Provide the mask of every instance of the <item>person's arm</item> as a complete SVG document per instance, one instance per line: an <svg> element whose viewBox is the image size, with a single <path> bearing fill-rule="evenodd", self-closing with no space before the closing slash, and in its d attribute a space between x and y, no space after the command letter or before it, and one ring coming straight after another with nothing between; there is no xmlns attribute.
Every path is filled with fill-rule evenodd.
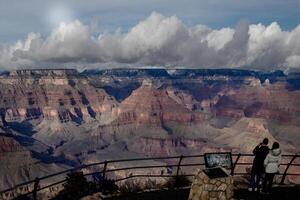
<svg viewBox="0 0 300 200"><path fill-rule="evenodd" d="M266 167L269 161L269 154L268 154L265 159L264 162L264 166Z"/></svg>
<svg viewBox="0 0 300 200"><path fill-rule="evenodd" d="M282 157L280 154L277 164L278 165L278 169L279 169L281 163ZM280 170L278 170L278 171L279 171Z"/></svg>
<svg viewBox="0 0 300 200"><path fill-rule="evenodd" d="M253 153L255 156L258 150L260 145L258 145L254 148Z"/></svg>

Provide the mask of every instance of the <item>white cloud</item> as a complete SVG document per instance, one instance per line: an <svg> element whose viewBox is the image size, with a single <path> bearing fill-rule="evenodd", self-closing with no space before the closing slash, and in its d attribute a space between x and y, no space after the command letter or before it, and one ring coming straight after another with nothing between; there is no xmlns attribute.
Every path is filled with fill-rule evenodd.
<svg viewBox="0 0 300 200"><path fill-rule="evenodd" d="M23 41L19 41L11 46L0 46L0 67L5 69L13 67L16 68L31 65L32 67L49 66L67 66L71 63L80 66L91 66L97 64L117 63L141 66L148 65L165 66L210 67L216 68L219 67L240 67L260 69L285 69L289 68L300 69L300 25L296 28L290 31L283 31L278 24L274 22L268 26L260 24L252 24L250 25L245 22L241 22L235 29L226 27L219 30L215 30L203 25L197 25L192 27L188 27L175 16L167 17L155 12L147 18L136 25L127 32L123 32L119 30L112 34L108 33L103 34L98 37L93 37L92 29L77 20L69 23L62 23L45 38L38 33L29 33L27 38Z"/></svg>
<svg viewBox="0 0 300 200"><path fill-rule="evenodd" d="M208 47L212 47L216 49L217 50L219 50L223 48L225 44L229 42L232 38L234 33L234 30L230 28L225 28L218 30L214 30L212 31L208 34L207 35L205 39L206 40L208 41Z"/></svg>

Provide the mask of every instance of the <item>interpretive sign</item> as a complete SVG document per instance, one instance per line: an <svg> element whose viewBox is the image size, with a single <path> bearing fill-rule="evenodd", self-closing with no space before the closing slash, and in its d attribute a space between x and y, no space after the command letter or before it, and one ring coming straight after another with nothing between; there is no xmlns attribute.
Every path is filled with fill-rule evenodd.
<svg viewBox="0 0 300 200"><path fill-rule="evenodd" d="M228 168L228 169L232 168L232 159L231 152L223 152L219 153L208 153L204 154L205 164L206 168L210 168L221 167Z"/></svg>

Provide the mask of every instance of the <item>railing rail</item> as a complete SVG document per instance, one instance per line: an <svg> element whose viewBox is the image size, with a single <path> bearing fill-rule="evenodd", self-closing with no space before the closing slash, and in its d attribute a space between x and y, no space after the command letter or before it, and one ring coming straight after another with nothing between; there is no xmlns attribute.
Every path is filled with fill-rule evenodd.
<svg viewBox="0 0 300 200"><path fill-rule="evenodd" d="M287 172L291 165L294 165L292 164L293 162L298 156L299 155L295 154L288 164L287 165L287 166L282 177L281 184L283 184L286 176L287 174Z"/></svg>
<svg viewBox="0 0 300 200"><path fill-rule="evenodd" d="M121 171L140 169L165 168L176 167L176 171L175 175L166 175L162 174L158 175L152 174L143 174L133 175L126 177L115 179L115 183L116 182L132 178L143 177L174 177L178 176L181 168L185 167L200 166L204 166L204 163L183 163L183 160L186 160L188 158L202 158L205 156L202 154L200 155L175 156L161 157L133 158L129 159L107 160L100 162L82 165L74 168L65 170L42 177L37 178L39 181L44 180L55 177L75 171L86 169L90 167L97 166L102 166L102 170L91 173L84 174L84 176L89 176L101 172L104 178L107 173ZM112 164L128 162L154 160L154 161L165 160L176 160L177 158L177 163L172 164L156 165L146 165L126 167L122 167L113 169L109 169L108 165ZM291 166L300 167L300 164L294 162L300 155L298 154L287 154L281 156L284 158L291 158L288 163L281 163L282 166L286 166L284 173L280 173L279 175L282 175L281 182L279 183L283 184L287 176L300 176L300 174L294 173L288 173ZM236 157L231 170L231 175L247 175L247 172L235 172L235 170L238 165L245 166L251 166L253 162L239 162L241 157L253 157L253 154L244 154L240 153L238 154L232 154L232 157ZM18 188L30 185L35 183L37 179L18 184L11 188L0 191L0 196L6 193L13 191ZM27 195L31 193L39 191L64 183L66 180L64 177L64 179L39 188L35 188L31 191L24 194ZM184 174L184 176L194 176L194 174Z"/></svg>

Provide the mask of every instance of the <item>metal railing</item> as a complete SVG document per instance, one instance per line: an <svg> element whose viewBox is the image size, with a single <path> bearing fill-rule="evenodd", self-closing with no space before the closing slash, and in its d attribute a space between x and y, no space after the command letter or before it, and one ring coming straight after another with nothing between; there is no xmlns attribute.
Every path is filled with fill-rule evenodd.
<svg viewBox="0 0 300 200"><path fill-rule="evenodd" d="M0 191L0 199L7 194L14 191L18 188L25 187L34 184L37 180L40 182L54 177L58 177L64 174L80 170L88 169L88 168L96 166L101 167L101 171L97 170L94 172L89 173L85 173L84 176L89 176L93 175L97 173L101 173L104 178L107 173L122 171L141 169L146 169L171 168L176 167L176 174L140 174L127 176L113 180L116 182L122 181L127 179L136 178L142 177L155 178L175 177L180 175L187 176L193 176L196 174L180 174L180 169L187 167L202 167L206 164L204 162L196 163L183 163L183 160L187 160L189 158L202 158L203 162L204 155L196 155L159 157L135 158L128 159L110 160L104 160L106 161L82 165L74 168L62 171L33 180L18 184L11 188ZM284 184L286 176L300 176L300 173L288 173L291 166L298 167L300 172L300 164L294 162L300 155L296 154L292 155L282 155L283 160L289 159L289 162L282 162L281 165L285 167L284 172L277 175L281 175L281 179L280 184ZM178 161L171 164L151 165L132 166L128 167L113 168L109 168L109 165L120 163L125 163L145 161L149 160L158 161L162 160L166 162L169 160L174 160L174 159ZM240 153L238 154L232 154L233 164L231 170L231 175L248 175L248 172L235 172L237 166L251 166L253 162L239 162L241 159L241 157L253 157L253 154L244 154ZM26 195L59 185L67 181L65 177L63 179L49 184L44 186L40 187L35 186L31 191L24 192L23 195Z"/></svg>

